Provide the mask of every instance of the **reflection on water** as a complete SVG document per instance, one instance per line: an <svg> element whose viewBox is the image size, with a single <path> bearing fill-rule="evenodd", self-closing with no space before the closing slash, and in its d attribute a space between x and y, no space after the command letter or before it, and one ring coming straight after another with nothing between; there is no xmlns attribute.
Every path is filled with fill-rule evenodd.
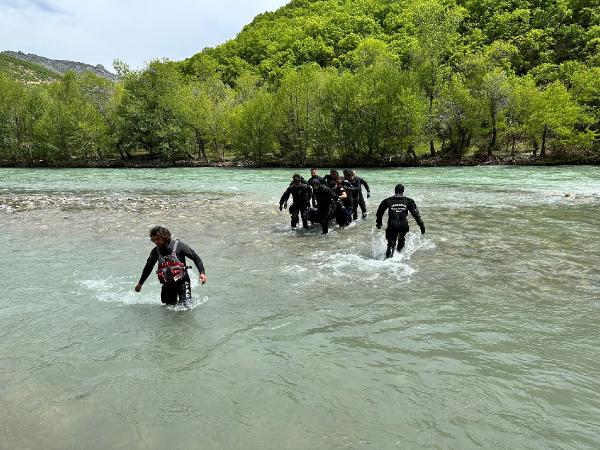
<svg viewBox="0 0 600 450"><path fill-rule="evenodd" d="M594 167L562 168L496 168L360 170L371 186L370 218L322 236L319 228L290 231L288 214L276 208L292 171L217 169L122 170L0 170L0 224L6 257L0 263L7 284L0 305L0 422L4 448L64 448L373 448L438 447L594 448L600 440L600 395L597 321L600 301L597 266L600 252L600 170ZM132 291L151 248L146 230L162 223L199 252L206 265L209 283L201 287L194 274L191 310L161 307L159 284L152 277L139 295ZM386 261L384 233L374 228L374 209L399 181L420 206L428 234L409 233L405 249Z"/></svg>

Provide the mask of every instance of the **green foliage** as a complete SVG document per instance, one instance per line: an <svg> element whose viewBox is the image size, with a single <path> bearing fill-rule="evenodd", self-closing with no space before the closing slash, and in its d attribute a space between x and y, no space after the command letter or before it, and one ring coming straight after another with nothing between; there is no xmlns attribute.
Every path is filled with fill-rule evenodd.
<svg viewBox="0 0 600 450"><path fill-rule="evenodd" d="M490 157L505 150L533 152L533 156L599 150L600 112L600 0L294 0L278 11L259 15L233 39L215 48L209 48L181 62L153 61L144 70L133 71L119 59L113 64L122 79L116 84L91 75L68 74L49 84L24 84L15 81L14 62L0 58L0 159L12 161L32 161L40 159L63 161L142 156L170 161L181 159L223 160L229 155L260 163L323 164L342 162L354 165L389 164L416 156L415 149L429 147L430 154L459 159L470 153Z"/></svg>
<svg viewBox="0 0 600 450"><path fill-rule="evenodd" d="M39 83L46 83L55 81L60 79L62 76L42 66L29 62L20 60L4 54L0 54L0 74L17 81L34 84Z"/></svg>
<svg viewBox="0 0 600 450"><path fill-rule="evenodd" d="M173 160L181 156L186 145L186 133L176 105L176 101L183 79L174 63L155 61L150 63L146 69L140 72L132 72L125 76L123 83L124 90L123 97L118 110L119 121L118 126L118 142L126 152L142 149L146 151L153 157L158 157Z"/></svg>

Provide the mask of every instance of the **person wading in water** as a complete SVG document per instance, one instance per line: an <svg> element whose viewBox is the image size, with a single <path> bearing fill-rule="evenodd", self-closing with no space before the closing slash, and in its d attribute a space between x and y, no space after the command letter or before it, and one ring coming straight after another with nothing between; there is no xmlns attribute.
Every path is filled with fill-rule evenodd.
<svg viewBox="0 0 600 450"><path fill-rule="evenodd" d="M199 272L199 280L201 284L206 284L207 278L202 261L195 251L179 240L172 240L170 231L166 228L159 225L150 230L150 240L156 245L151 251L139 281L134 288L136 292L140 292L144 283L152 271L156 263L159 262L157 273L159 281L162 285L161 300L163 304L174 305L179 303L187 305L191 298L191 284L188 271L191 267L187 266L185 258L189 257L194 263Z"/></svg>
<svg viewBox="0 0 600 450"><path fill-rule="evenodd" d="M376 227L381 230L383 215L388 210L388 226L386 230L386 236L388 243L386 254L386 258L392 257L397 244L397 250L401 251L405 244L405 237L409 230L407 218L409 211L419 226L422 234L425 234L425 227L415 202L410 198L403 196L404 187L401 183L395 186L395 195L388 198L382 201L379 206L376 215Z"/></svg>

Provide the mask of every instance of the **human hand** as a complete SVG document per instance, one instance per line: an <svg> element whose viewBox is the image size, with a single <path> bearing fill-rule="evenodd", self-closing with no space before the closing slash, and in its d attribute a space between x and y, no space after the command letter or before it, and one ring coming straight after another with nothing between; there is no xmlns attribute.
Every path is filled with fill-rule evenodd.
<svg viewBox="0 0 600 450"><path fill-rule="evenodd" d="M367 192L367 198L370 198L371 195L370 192Z"/></svg>
<svg viewBox="0 0 600 450"><path fill-rule="evenodd" d="M202 285L206 283L207 281L207 276L203 273L202 272L199 276L199 281L200 281Z"/></svg>
<svg viewBox="0 0 600 450"><path fill-rule="evenodd" d="M282 211L283 211L283 206L281 203L279 206L279 210Z"/></svg>
<svg viewBox="0 0 600 450"><path fill-rule="evenodd" d="M134 288L135 292L140 292L142 289L142 284L138 283Z"/></svg>
<svg viewBox="0 0 600 450"><path fill-rule="evenodd" d="M421 234L424 235L425 233L425 227L423 227L425 226L421 227Z"/></svg>

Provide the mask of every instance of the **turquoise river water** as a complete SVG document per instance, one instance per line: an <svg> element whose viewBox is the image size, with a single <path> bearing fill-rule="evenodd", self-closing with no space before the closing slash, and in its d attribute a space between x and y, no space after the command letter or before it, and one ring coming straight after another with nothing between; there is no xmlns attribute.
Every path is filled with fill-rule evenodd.
<svg viewBox="0 0 600 450"><path fill-rule="evenodd" d="M293 170L207 169L40 170L0 169L0 226L4 252L0 262L0 449L301 449L488 448L527 449L600 448L600 167L480 167L456 168L358 170L371 186L370 218L322 237L318 229L291 231L288 214L277 210L278 199L293 174ZM209 280L200 287L194 274L192 309L162 307L157 280L152 276L138 295L133 290L152 245L146 233L152 225L163 224L202 256ZM405 250L386 261L383 231L375 230L374 211L400 181L420 208L428 233L421 237L413 219Z"/></svg>

